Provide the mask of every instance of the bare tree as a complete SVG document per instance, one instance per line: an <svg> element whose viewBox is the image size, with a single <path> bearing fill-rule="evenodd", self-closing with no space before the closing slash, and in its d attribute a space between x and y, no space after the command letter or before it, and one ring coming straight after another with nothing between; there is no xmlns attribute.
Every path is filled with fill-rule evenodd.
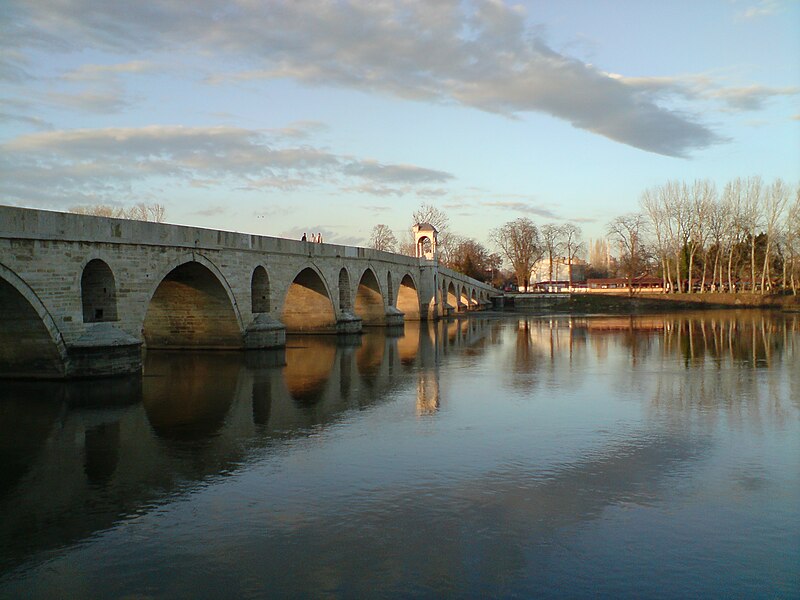
<svg viewBox="0 0 800 600"><path fill-rule="evenodd" d="M785 288L786 272L788 270L790 279L790 283L793 294L797 296L797 281L800 274L800 183L796 189L794 201L787 211L785 230L785 236L786 256L784 264L784 286Z"/></svg>
<svg viewBox="0 0 800 600"><path fill-rule="evenodd" d="M718 201L713 203L708 218L708 240L714 242L708 246L714 249L714 263L712 273L712 284L716 287L717 291L721 291L724 286L722 265L720 260L723 254L724 246L728 230L733 227L733 220L725 209L724 204ZM708 257L708 253L706 253L706 260Z"/></svg>
<svg viewBox="0 0 800 600"><path fill-rule="evenodd" d="M541 242L543 250L549 261L549 273L548 278L551 283L554 279L553 266L560 253L561 247L561 243L562 231L560 227L550 223L542 226L540 232Z"/></svg>
<svg viewBox="0 0 800 600"><path fill-rule="evenodd" d="M594 271L602 276L607 276L610 267L609 254L609 248L607 240L597 239L590 243L589 258L590 265Z"/></svg>
<svg viewBox="0 0 800 600"><path fill-rule="evenodd" d="M764 294L767 287L771 289L770 262L770 256L772 248L781 234L781 227L789 198L789 189L781 179L776 179L769 187L763 197L764 208L763 212L765 220L767 238L763 266L761 276L761 293Z"/></svg>
<svg viewBox="0 0 800 600"><path fill-rule="evenodd" d="M750 262L750 283L751 291L755 291L756 273L756 238L763 221L763 208L762 204L763 184L760 177L755 176L748 178L742 182L737 179L741 195L740 214L742 225L746 234L749 238Z"/></svg>
<svg viewBox="0 0 800 600"><path fill-rule="evenodd" d="M447 264L448 267L467 275L475 279L481 280L485 279L489 256L488 250L481 244L475 240L470 238L461 238L452 248L450 260Z"/></svg>
<svg viewBox="0 0 800 600"><path fill-rule="evenodd" d="M690 236L687 248L689 256L688 270L689 280L689 293L693 292L692 280L694 269L695 258L698 252L705 248L708 234L708 223L716 198L716 190L713 183L709 180L696 180L693 184L690 192L691 196L691 207L692 215L690 221ZM703 273L700 288L701 292L705 289L707 261L703 260Z"/></svg>
<svg viewBox="0 0 800 600"><path fill-rule="evenodd" d="M723 206L730 221L726 241L728 258L727 263L727 274L728 288L731 292L736 290L733 280L733 271L734 259L740 260L739 254L750 233L746 212L745 191L745 181L740 178L736 178L726 184L723 194Z"/></svg>
<svg viewBox="0 0 800 600"><path fill-rule="evenodd" d="M491 232L492 239L512 265L517 277L518 287L527 291L532 267L542 256L543 250L538 229L534 223L528 218L518 218Z"/></svg>
<svg viewBox="0 0 800 600"><path fill-rule="evenodd" d="M581 229L574 224L568 223L561 227L562 241L565 252L565 258L567 259L568 281L568 289L571 290L572 286L572 263L576 256L583 251L584 247L583 243L580 238L581 236Z"/></svg>
<svg viewBox="0 0 800 600"><path fill-rule="evenodd" d="M398 242L398 253L409 256L416 256L416 245L414 235L410 229L402 233Z"/></svg>
<svg viewBox="0 0 800 600"><path fill-rule="evenodd" d="M121 207L113 207L109 205L98 204L96 205L88 205L74 206L69 209L69 212L77 214L96 216L115 218L125 218L125 209Z"/></svg>
<svg viewBox="0 0 800 600"><path fill-rule="evenodd" d="M649 217L652 228L655 235L655 247L662 269L662 284L665 292L671 286L671 282L669 258L670 250L667 225L667 218L665 207L661 204L660 199L659 188L645 190L640 197L640 206Z"/></svg>
<svg viewBox="0 0 800 600"><path fill-rule="evenodd" d="M643 238L646 228L646 217L640 213L634 213L615 218L608 225L608 236L619 245L619 261L628 281L629 294L633 296L633 279L640 274L647 263Z"/></svg>
<svg viewBox="0 0 800 600"><path fill-rule="evenodd" d="M114 207L107 205L88 205L71 207L69 211L73 213L79 214L154 222L162 222L165 220L166 210L163 205L156 203L151 204L139 203L130 207Z"/></svg>
<svg viewBox="0 0 800 600"><path fill-rule="evenodd" d="M378 250L385 251L394 252L397 245L397 239L389 227L384 224L376 224L372 231L369 243L371 248Z"/></svg>

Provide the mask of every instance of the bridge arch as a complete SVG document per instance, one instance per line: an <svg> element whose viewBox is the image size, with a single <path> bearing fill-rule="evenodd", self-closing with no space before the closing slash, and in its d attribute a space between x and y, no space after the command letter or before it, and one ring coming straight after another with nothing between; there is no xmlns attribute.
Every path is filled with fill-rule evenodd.
<svg viewBox="0 0 800 600"><path fill-rule="evenodd" d="M94 258L86 263L83 269L81 277L81 296L83 316L83 323L118 321L116 285L114 274L106 262L98 258Z"/></svg>
<svg viewBox="0 0 800 600"><path fill-rule="evenodd" d="M150 297L142 327L145 344L151 348L179 348L212 349L242 348L243 344L241 317L230 285L217 267L205 257L196 253L171 264L160 277Z"/></svg>
<svg viewBox="0 0 800 600"><path fill-rule="evenodd" d="M281 313L281 319L288 333L317 332L336 332L336 317L328 286L322 274L312 264L304 268L295 276L290 285L285 296Z"/></svg>
<svg viewBox="0 0 800 600"><path fill-rule="evenodd" d="M421 316L419 293L416 283L410 273L406 273L401 280L397 295L397 307L405 316L405 320L420 320Z"/></svg>
<svg viewBox="0 0 800 600"><path fill-rule="evenodd" d="M470 308L475 308L479 305L478 301L477 292L474 288L471 293L470 304Z"/></svg>
<svg viewBox="0 0 800 600"><path fill-rule="evenodd" d="M362 319L363 325L382 325L386 323L385 309L383 297L377 277L372 267L367 267L360 278L356 292L355 305L355 314Z"/></svg>
<svg viewBox="0 0 800 600"><path fill-rule="evenodd" d="M458 304L458 299L457 295L456 288L452 280L447 287L447 304L453 308L457 308Z"/></svg>
<svg viewBox="0 0 800 600"><path fill-rule="evenodd" d="M270 282L268 273L266 269L262 264L255 267L251 276L251 311L253 314L264 313L269 313L271 308L270 287Z"/></svg>
<svg viewBox="0 0 800 600"><path fill-rule="evenodd" d="M28 377L47 378L62 377L65 373L66 346L54 320L35 292L12 270L0 264L0 377Z"/></svg>

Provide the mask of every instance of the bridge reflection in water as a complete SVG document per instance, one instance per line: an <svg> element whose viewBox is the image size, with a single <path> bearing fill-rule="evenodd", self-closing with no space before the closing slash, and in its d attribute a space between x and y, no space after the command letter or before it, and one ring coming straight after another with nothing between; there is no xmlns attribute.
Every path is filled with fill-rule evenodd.
<svg viewBox="0 0 800 600"><path fill-rule="evenodd" d="M33 552L75 541L113 524L119 518L180 493L208 477L234 472L256 447L272 445L277 440L302 436L337 420L344 411L367 408L405 390L417 390L417 411L421 416L435 411L440 401L437 370L442 353L478 342L491 327L487 320L477 320L467 327L452 323L411 322L398 329L377 329L355 336L289 336L286 348L242 353L150 351L146 355L143 376L86 382L5 382L0 391L0 518L0 571Z"/></svg>
<svg viewBox="0 0 800 600"><path fill-rule="evenodd" d="M458 401L445 385L459 369L492 369L498 392L533 393L551 388L554 394L569 394L603 371L611 371L612 388L641 392L648 419L679 421L700 410L700 422L711 426L721 409L743 427L785 422L790 408L800 409L800 393L789 398L764 397L757 372L782 364L797 364L800 322L796 315L778 318L758 311L627 318L474 318L428 323L406 323L404 330L378 329L359 336L289 336L285 350L246 352L148 352L142 378L70 383L7 382L0 392L0 576L26 561L42 562L59 550L112 526L234 473L295 440L310 438L356 411L367 411L402 397L415 399L406 409L421 420ZM542 535L581 520L598 518L608 505L628 499L641 488L659 489L664 470L702 455L708 442L664 432L653 437L619 441L549 474L545 481L522 464L463 484L458 493L482 506L481 514L466 517L491 529L490 517L504 519L525 531L532 527ZM526 559L522 548L512 543L496 549L521 569ZM780 371L790 389L800 390L800 369ZM410 524L420 517L404 512L411 504L401 504L395 517ZM454 544L445 551L457 557L464 551ZM668 362L671 369L655 370L653 364ZM458 539L454 532L442 531L442 539ZM347 549L348 560L360 561ZM438 567L453 568L449 560ZM375 547L375 556L387 550Z"/></svg>

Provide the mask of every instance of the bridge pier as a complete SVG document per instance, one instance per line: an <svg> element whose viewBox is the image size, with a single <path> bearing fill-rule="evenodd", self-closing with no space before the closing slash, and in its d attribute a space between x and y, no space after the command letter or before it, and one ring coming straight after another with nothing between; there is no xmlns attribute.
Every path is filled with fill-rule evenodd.
<svg viewBox="0 0 800 600"><path fill-rule="evenodd" d="M244 344L246 349L261 349L280 348L285 346L286 342L286 329L284 325L266 313L259 313L253 320L246 330L244 336Z"/></svg>
<svg viewBox="0 0 800 600"><path fill-rule="evenodd" d="M85 333L73 342L67 345L67 354L64 373L67 378L79 378L136 374L141 373L142 363L141 341L108 323L87 324Z"/></svg>
<svg viewBox="0 0 800 600"><path fill-rule="evenodd" d="M342 312L336 323L336 334L354 334L361 333L362 329L362 319L351 313L347 312Z"/></svg>
<svg viewBox="0 0 800 600"><path fill-rule="evenodd" d="M389 306L386 312L385 319L385 323L387 327L402 327L404 324L404 313L395 307Z"/></svg>

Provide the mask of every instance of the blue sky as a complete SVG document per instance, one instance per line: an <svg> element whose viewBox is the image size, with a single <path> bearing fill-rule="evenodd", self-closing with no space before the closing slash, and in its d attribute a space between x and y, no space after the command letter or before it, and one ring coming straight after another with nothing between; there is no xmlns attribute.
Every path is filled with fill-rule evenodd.
<svg viewBox="0 0 800 600"><path fill-rule="evenodd" d="M385 223L399 236L411 225L411 213L425 202L449 213L452 231L489 244L488 231L522 215L538 223L571 221L583 227L585 237L601 237L610 218L636 209L642 189L673 179L711 178L719 187L735 176L781 177L794 185L800 178L800 2L793 0L596 1L460 2L317 1L272 2L51 0L5 1L0 8L0 203L60 210L79 204L164 203L170 222L288 237L319 231L331 242L365 245L374 224Z"/></svg>

